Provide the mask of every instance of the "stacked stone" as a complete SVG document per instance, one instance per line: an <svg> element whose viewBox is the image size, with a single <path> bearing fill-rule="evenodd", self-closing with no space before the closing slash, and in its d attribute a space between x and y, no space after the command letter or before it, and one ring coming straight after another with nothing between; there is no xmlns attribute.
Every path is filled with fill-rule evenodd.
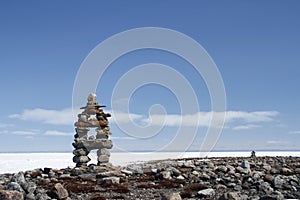
<svg viewBox="0 0 300 200"><path fill-rule="evenodd" d="M108 139L111 134L109 126L109 123L107 118L111 116L109 113L105 113L101 108L106 106L100 106L96 101L96 95L92 93L88 97L88 101L86 106L81 108L85 110L82 113L78 115L78 120L75 124L76 128L76 134L73 136L75 137L73 145L75 149L72 154L76 155L73 158L73 162L75 162L77 167L87 166L87 163L91 160L88 156L91 150L98 149L97 153L98 159L98 165L104 164L109 162L110 153L108 149L112 149L112 141ZM87 137L91 128L95 128L96 132L96 137L92 136ZM92 117L95 116L95 118Z"/></svg>

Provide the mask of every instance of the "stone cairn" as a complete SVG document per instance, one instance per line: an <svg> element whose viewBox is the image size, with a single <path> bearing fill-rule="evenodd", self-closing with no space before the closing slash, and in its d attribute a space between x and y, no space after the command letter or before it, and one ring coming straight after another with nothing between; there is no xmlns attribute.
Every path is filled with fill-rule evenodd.
<svg viewBox="0 0 300 200"><path fill-rule="evenodd" d="M74 141L73 145L75 149L72 154L76 155L73 158L73 162L76 163L76 167L82 167L87 166L87 163L91 160L88 156L91 150L97 150L98 161L98 165L102 165L109 162L110 153L108 149L112 149L112 141L108 139L111 134L107 118L112 116L108 113L104 113L101 107L107 107L105 106L100 106L96 100L96 94L91 93L88 97L86 106L80 109L84 109L82 113L78 115L78 120L75 124L76 128L75 127L76 132ZM96 137L92 135L88 136L88 132L89 132L91 128L95 128L96 133Z"/></svg>

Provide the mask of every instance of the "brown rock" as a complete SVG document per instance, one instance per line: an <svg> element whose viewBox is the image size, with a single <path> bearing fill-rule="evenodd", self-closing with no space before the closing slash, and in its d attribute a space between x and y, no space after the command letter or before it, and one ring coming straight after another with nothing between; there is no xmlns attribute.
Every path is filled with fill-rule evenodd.
<svg viewBox="0 0 300 200"><path fill-rule="evenodd" d="M274 179L274 176L273 175L267 174L265 177L265 181L266 181L270 183L272 183Z"/></svg>
<svg viewBox="0 0 300 200"><path fill-rule="evenodd" d="M293 171L291 169L287 168L282 168L281 171L282 174L285 175L289 175L293 174Z"/></svg>
<svg viewBox="0 0 300 200"><path fill-rule="evenodd" d="M3 200L23 200L24 198L22 193L18 191L14 190L0 190L0 199Z"/></svg>
<svg viewBox="0 0 300 200"><path fill-rule="evenodd" d="M51 190L54 197L55 198L60 199L58 200L65 199L69 196L68 191L61 185L63 184L57 183L56 183L52 189L53 190Z"/></svg>
<svg viewBox="0 0 300 200"><path fill-rule="evenodd" d="M267 170L265 171L269 171L273 168L268 164L264 164L263 167L263 169Z"/></svg>

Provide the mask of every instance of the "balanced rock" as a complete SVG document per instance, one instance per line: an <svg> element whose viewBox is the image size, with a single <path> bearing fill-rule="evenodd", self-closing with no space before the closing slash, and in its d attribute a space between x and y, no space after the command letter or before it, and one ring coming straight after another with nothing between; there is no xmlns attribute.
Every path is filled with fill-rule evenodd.
<svg viewBox="0 0 300 200"><path fill-rule="evenodd" d="M109 162L110 152L107 150L113 148L112 141L108 139L111 134L109 126L108 117L112 117L109 113L105 113L101 108L106 106L101 106L96 100L96 95L92 93L87 98L88 101L85 107L80 108L84 109L82 113L78 114L78 119L75 123L76 128L75 129L76 133L74 136L74 141L72 144L75 149L72 154L76 155L73 158L73 162L75 162L77 167L82 167L87 166L87 163L91 160L87 155L93 150L97 150L98 161L98 165L102 165ZM88 134L91 128L95 128L96 135L90 135Z"/></svg>

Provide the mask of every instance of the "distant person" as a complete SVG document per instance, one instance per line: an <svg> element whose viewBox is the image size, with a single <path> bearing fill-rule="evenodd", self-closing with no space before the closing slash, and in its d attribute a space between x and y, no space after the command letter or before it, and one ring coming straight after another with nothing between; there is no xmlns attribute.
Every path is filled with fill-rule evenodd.
<svg viewBox="0 0 300 200"><path fill-rule="evenodd" d="M257 152L253 151L251 153L251 158L256 158L256 153Z"/></svg>

